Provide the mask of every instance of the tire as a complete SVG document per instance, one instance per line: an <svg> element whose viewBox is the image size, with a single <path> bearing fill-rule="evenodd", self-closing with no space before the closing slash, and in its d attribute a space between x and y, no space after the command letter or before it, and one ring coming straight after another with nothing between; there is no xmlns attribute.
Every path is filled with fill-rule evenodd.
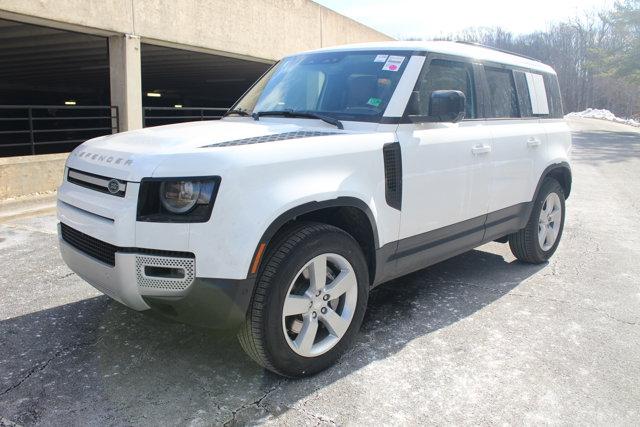
<svg viewBox="0 0 640 427"><path fill-rule="evenodd" d="M308 222L298 224L285 230L277 236L268 251L259 272L255 290L243 325L238 332L238 340L245 351L257 364L284 377L297 377L313 375L333 365L347 348L351 345L361 325L366 308L369 288L368 268L361 248L353 238L341 229L326 224ZM288 313L302 311L308 305L307 312L284 316L285 301ZM318 291L313 284L327 281L323 291ZM322 272L323 261L327 267L327 274L314 276L314 271ZM294 300L306 306L289 304ZM334 290L334 296L326 295ZM341 294L343 288L348 290Z"/></svg>
<svg viewBox="0 0 640 427"><path fill-rule="evenodd" d="M538 264L546 262L555 252L560 242L564 226L565 216L565 196L562 186L555 179L547 177L544 180L533 206L529 220L525 227L517 232L509 235L509 245L514 256L519 260L527 263ZM560 207L559 215L553 213L545 215L546 221L541 214L544 209L551 209L556 205ZM541 235L543 226L546 226L547 233L545 237ZM551 216L555 217L555 221L550 221ZM555 238L551 242L550 238L555 234ZM557 229L551 228L557 226Z"/></svg>

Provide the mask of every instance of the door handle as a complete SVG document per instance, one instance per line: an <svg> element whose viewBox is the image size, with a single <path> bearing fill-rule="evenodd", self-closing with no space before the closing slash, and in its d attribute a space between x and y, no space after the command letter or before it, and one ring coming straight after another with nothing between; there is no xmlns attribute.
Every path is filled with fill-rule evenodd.
<svg viewBox="0 0 640 427"><path fill-rule="evenodd" d="M533 147L537 147L541 145L541 140L537 138L533 137L531 137L527 139L527 146L533 148Z"/></svg>
<svg viewBox="0 0 640 427"><path fill-rule="evenodd" d="M493 150L492 149L490 145L480 144L479 145L473 146L471 152L475 155L477 155L489 153Z"/></svg>

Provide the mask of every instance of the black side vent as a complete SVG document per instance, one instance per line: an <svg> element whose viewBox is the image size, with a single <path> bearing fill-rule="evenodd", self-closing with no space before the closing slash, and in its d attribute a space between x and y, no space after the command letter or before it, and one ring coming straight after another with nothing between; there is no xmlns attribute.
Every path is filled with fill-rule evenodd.
<svg viewBox="0 0 640 427"><path fill-rule="evenodd" d="M388 205L400 211L402 202L402 166L401 151L399 142L395 142L393 143L385 144L383 150L385 177L385 191L386 201Z"/></svg>

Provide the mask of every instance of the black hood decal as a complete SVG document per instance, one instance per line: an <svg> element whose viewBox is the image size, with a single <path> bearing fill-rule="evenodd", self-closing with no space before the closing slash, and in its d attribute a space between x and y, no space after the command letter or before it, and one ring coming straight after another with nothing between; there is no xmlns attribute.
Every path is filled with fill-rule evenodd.
<svg viewBox="0 0 640 427"><path fill-rule="evenodd" d="M253 137L227 141L203 146L200 148L219 147L224 147L255 144L279 141L312 137L332 135L339 134L340 132L310 131L297 131L293 132L290 132L275 134Z"/></svg>

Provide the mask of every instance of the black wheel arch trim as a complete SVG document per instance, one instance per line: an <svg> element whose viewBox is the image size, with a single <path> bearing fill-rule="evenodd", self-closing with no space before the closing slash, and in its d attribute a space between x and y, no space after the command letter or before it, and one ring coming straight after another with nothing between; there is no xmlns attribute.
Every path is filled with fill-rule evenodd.
<svg viewBox="0 0 640 427"><path fill-rule="evenodd" d="M567 172L567 182L560 182L560 185L564 188L566 187L565 199L568 199L571 191L572 179L572 173L571 168L568 162L564 162L555 163L548 166L542 173L537 184L532 201L535 201L537 198L542 185L545 178L550 175L550 173L556 170L563 170Z"/></svg>
<svg viewBox="0 0 640 427"><path fill-rule="evenodd" d="M327 208L350 207L358 209L365 213L369 221L373 235L374 245L374 250L379 249L379 239L378 235L377 224L370 208L364 201L355 197L346 196L342 196L335 199L308 202L297 206L286 211L277 217L267 228L259 241L252 258L252 263L257 255L261 245L266 244L268 248L270 242L279 230L287 223L293 221L298 217L312 212ZM248 272L248 278L255 277L257 274L251 274L251 268Z"/></svg>

